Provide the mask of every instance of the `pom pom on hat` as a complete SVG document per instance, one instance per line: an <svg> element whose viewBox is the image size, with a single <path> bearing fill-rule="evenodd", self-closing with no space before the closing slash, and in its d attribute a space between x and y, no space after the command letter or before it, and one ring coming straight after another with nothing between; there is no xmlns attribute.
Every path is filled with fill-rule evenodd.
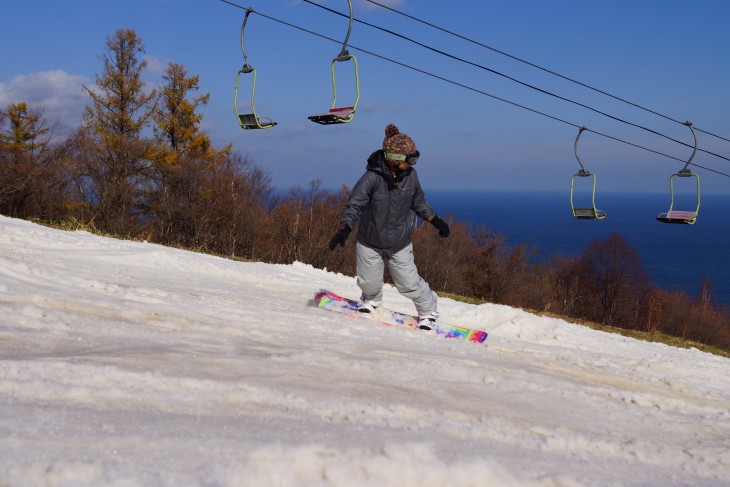
<svg viewBox="0 0 730 487"><path fill-rule="evenodd" d="M385 130L385 134L386 138L392 137L400 132L397 126L393 124L390 124L386 126Z"/></svg>
<svg viewBox="0 0 730 487"><path fill-rule="evenodd" d="M416 151L416 146L412 139L399 131L398 127L393 124L388 124L385 129L385 137L383 143L383 151L387 153L404 154L410 154Z"/></svg>

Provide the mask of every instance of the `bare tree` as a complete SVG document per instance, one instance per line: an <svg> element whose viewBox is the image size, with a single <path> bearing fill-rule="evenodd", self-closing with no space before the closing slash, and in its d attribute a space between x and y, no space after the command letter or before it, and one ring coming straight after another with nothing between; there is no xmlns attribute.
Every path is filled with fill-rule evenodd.
<svg viewBox="0 0 730 487"><path fill-rule="evenodd" d="M594 242L584 249L579 260L579 265L583 271L580 277L582 291L587 293L596 300L598 313L595 320L607 324L613 324L619 316L626 317L632 315L632 311L626 309L639 307L640 300L646 288L647 279L638 253L630 247L624 238L618 233L613 233L604 240Z"/></svg>
<svg viewBox="0 0 730 487"><path fill-rule="evenodd" d="M321 187L321 181L315 180L305 189L298 187L292 188L281 200L271 213L270 224L266 227L269 232L268 244L272 252L271 257L273 262L288 263L296 261L305 262L318 267L326 267L330 261L331 253L327 248L329 238L336 227L344 200L344 194L336 195ZM354 242L354 237L349 244Z"/></svg>
<svg viewBox="0 0 730 487"><path fill-rule="evenodd" d="M430 285L433 289L458 294L466 294L470 291L465 279L465 271L472 262L474 254L474 246L470 237L470 229L464 225L447 217L450 228L450 234L448 238L441 238L433 226L422 220L418 220L413 236L414 254L419 273Z"/></svg>

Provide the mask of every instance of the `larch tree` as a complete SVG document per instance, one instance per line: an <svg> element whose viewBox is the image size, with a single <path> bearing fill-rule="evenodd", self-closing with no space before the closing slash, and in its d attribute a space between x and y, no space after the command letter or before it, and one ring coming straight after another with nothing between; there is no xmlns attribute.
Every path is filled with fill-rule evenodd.
<svg viewBox="0 0 730 487"><path fill-rule="evenodd" d="M164 72L157 109L152 114L156 146L153 157L154 185L150 190L149 197L150 226L155 238L164 243L171 243L189 246L200 246L200 215L205 207L201 200L205 194L206 172L216 171L225 155L213 149L209 136L199 129L204 115L197 111L209 101L209 93L197 97L192 94L199 89L199 76L189 76L182 65L171 63Z"/></svg>
<svg viewBox="0 0 730 487"><path fill-rule="evenodd" d="M188 76L187 72L182 65L170 63L167 68L163 77L164 83L161 88L158 108L153 115L154 123L154 132L159 142L163 143L165 148L174 154L167 157L168 162L172 157L181 156L192 151L203 155L208 153L212 148L209 136L200 130L199 126L204 116L197 110L208 103L210 95L206 94L196 97L191 97L191 93L199 89L199 76Z"/></svg>
<svg viewBox="0 0 730 487"><path fill-rule="evenodd" d="M0 111L0 150L12 154L26 153L31 155L35 155L42 151L48 146L50 129L44 120L42 111L30 110L26 102L20 102L8 106L6 110Z"/></svg>
<svg viewBox="0 0 730 487"><path fill-rule="evenodd" d="M141 76L148 62L139 58L144 52L142 41L133 30L121 29L106 39L106 49L102 56L103 72L96 77L96 86L83 86L92 101L83 114L81 127L77 134L79 164L79 195L86 201L90 219L100 228L122 233L134 232L138 227L146 206L144 197L150 182L150 160L153 148L152 141L144 137L143 130L149 123L156 106L156 90L148 90Z"/></svg>
<svg viewBox="0 0 730 487"><path fill-rule="evenodd" d="M190 76L181 65L171 63L165 71L157 110L153 113L156 148L153 159L155 184L150 193L149 202L150 228L153 238L163 243L183 245L231 255L254 255L259 226L265 218L265 202L271 190L268 177L247 159L231 152L231 144L219 150L213 147L209 136L199 128L204 115L199 111L209 100L209 94L195 95L199 88L199 76Z"/></svg>
<svg viewBox="0 0 730 487"><path fill-rule="evenodd" d="M30 109L26 101L8 105L6 109L0 111L0 213L20 218L37 217L58 217L62 209L63 192L62 188L63 178L60 173L56 157L60 151L61 145L54 146L51 142L52 132L41 110Z"/></svg>

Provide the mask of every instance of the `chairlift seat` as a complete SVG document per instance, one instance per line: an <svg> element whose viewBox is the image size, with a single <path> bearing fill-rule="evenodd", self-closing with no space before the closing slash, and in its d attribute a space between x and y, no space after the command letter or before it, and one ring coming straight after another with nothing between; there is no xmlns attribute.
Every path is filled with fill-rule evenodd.
<svg viewBox="0 0 730 487"><path fill-rule="evenodd" d="M666 223L683 224L695 224L697 216L697 212L693 211L683 211L674 210L658 215L657 218L658 221Z"/></svg>
<svg viewBox="0 0 730 487"><path fill-rule="evenodd" d="M234 96L234 108L241 128L245 130L258 129L264 129L274 127L277 123L266 117L260 116L257 114L254 102L256 89L257 75L257 71L249 64L244 45L244 32L249 15L254 11L249 8L246 12L242 26L240 35L241 47L244 59L244 63L242 67L238 72L236 76ZM242 75L252 74L251 96L250 105L251 113L240 114L238 109L239 103L238 99L239 85L239 80Z"/></svg>
<svg viewBox="0 0 730 487"><path fill-rule="evenodd" d="M661 222L665 223L682 224L695 224L700 206L700 180L698 175L691 172L689 166L697 151L698 144L696 134L691 122L685 122L692 134L694 141L694 147L691 155L685 165L681 170L670 177L670 202L669 211L659 214L656 219ZM683 211L673 210L674 202L674 177L687 178L695 178L696 184L697 205L694 211Z"/></svg>
<svg viewBox="0 0 730 487"><path fill-rule="evenodd" d="M318 113L308 117L308 119L316 123L324 125L342 123L346 123L350 121L354 115L355 107L349 107L332 108L328 112Z"/></svg>
<svg viewBox="0 0 730 487"><path fill-rule="evenodd" d="M588 219L599 220L607 217L607 212L591 207L587 208L573 208L573 214L575 219Z"/></svg>
<svg viewBox="0 0 730 487"><path fill-rule="evenodd" d="M262 129L272 127L278 124L276 123L266 117L260 117L255 114L251 113L252 114L240 114L238 115L240 127L246 130L253 129Z"/></svg>
<svg viewBox="0 0 730 487"><path fill-rule="evenodd" d="M578 142L582 134L587 128L581 127L575 140L574 147L575 156L580 166L580 170L572 176L570 188L570 202L574 218L581 220L601 220L608 216L606 212L601 210L596 209L595 203L596 185L596 175L590 171L586 170L578 154ZM590 201L592 206L588 207L584 206L576 207L574 203L574 188L576 178L591 178L592 182L592 189L590 195ZM587 200L583 205L588 204Z"/></svg>
<svg viewBox="0 0 730 487"><path fill-rule="evenodd" d="M347 0L349 8L349 23L347 32L341 50L335 58L330 62L333 95L333 99L330 110L325 113L317 113L308 117L309 120L322 125L347 123L352 122L360 97L359 71L357 58L347 51L347 46L351 32L353 23L353 17L352 0ZM353 60L355 85L355 100L353 106L336 108L337 102L337 89L335 67L336 62L345 62Z"/></svg>

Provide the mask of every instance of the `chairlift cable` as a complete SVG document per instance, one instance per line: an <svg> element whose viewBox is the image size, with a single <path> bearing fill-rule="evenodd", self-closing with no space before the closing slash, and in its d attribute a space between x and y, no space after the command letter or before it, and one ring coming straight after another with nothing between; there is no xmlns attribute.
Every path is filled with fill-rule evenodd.
<svg viewBox="0 0 730 487"><path fill-rule="evenodd" d="M478 68L504 78L521 85L544 94L589 110L614 120L646 131L674 142L688 147L692 147L691 145L652 129L626 120L590 106L563 96L554 93L518 79L488 67L462 58L433 47L396 32L378 26L358 19L354 19L358 22L368 26L382 31L410 42L431 51L452 59ZM347 15L309 0L301 0L307 3L313 5L338 15L347 17ZM726 157L703 149L698 150L720 158L730 161L730 157Z"/></svg>
<svg viewBox="0 0 730 487"><path fill-rule="evenodd" d="M650 109L628 100L574 79L520 58L503 51L490 46L434 24L373 0L366 0L366 1L423 24L441 31L448 34L497 53L565 80L604 95L655 115L680 124L684 124L684 122ZM696 127L695 130L719 139L730 142L730 139Z"/></svg>
<svg viewBox="0 0 730 487"><path fill-rule="evenodd" d="M351 48L380 59L437 79L508 104L571 126L579 129L582 125L571 122L549 114L492 94L470 86L427 71L350 44ZM255 10L252 12L270 20L338 44L342 42L341 41L308 29L274 17L264 14L259 11ZM674 160L685 162L683 159L627 141L623 139L590 129L586 129L596 134L615 141ZM730 178L730 174L719 171L693 162L691 165ZM245 10L245 8L228 0L217 0L223 3Z"/></svg>

